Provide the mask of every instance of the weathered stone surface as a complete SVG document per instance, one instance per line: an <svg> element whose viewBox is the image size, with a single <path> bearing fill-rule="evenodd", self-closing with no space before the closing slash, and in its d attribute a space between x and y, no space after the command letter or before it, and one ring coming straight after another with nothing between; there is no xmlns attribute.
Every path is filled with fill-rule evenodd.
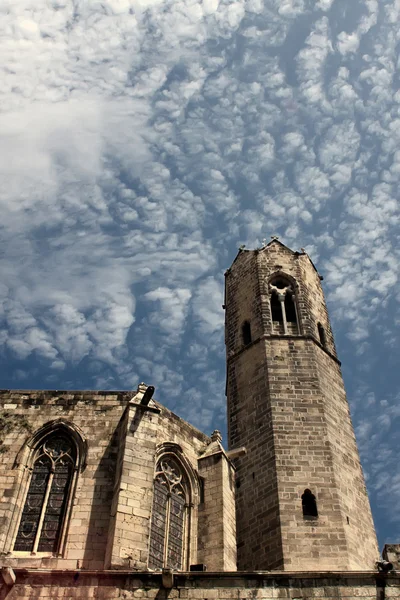
<svg viewBox="0 0 400 600"><path fill-rule="evenodd" d="M3 575L0 585L0 600L51 598L230 600L319 599L360 597L376 600L400 598L400 549L395 543L385 547L384 558L394 564L394 571L386 572L383 562L377 570L378 551L371 514L338 360L319 276L306 253L295 253L276 241L258 251L241 251L226 275L226 328L229 453L224 451L218 431L210 438L153 400L145 384L130 392L0 391L0 565ZM80 460L76 462L59 554L14 552L14 543L28 490L36 444L41 435L62 423L80 438ZM153 505L155 471L161 457L176 456L186 473L190 492L185 498L183 570L163 574L149 569L149 550ZM297 321L279 322L271 316L269 279L277 273L287 278L294 293ZM316 496L318 516L303 515L301 496L307 488ZM208 567L206 572L186 572L191 565Z"/></svg>
<svg viewBox="0 0 400 600"><path fill-rule="evenodd" d="M238 569L338 570L374 568L378 553L375 533L338 360L319 275L306 253L293 252L276 240L260 251L241 251L226 275L226 329L229 447L247 446L247 455L235 461L237 476ZM268 282L276 273L288 278L295 292L298 334L284 335L272 320ZM317 500L319 518L306 520L303 516L301 497L305 489L311 489ZM246 321L251 324L252 342L245 346L241 336L241 326ZM318 324L324 327L325 341L323 346L318 331Z"/></svg>
<svg viewBox="0 0 400 600"><path fill-rule="evenodd" d="M179 450L197 478L199 470L198 460L211 442L210 438L153 400L148 406L141 405L139 392L107 392L9 391L0 391L0 418L5 425L0 433L2 440L0 490L0 549L3 565L32 568L73 569L102 569L106 568L143 570L147 568L154 473L157 453L168 443ZM86 466L78 475L70 518L66 529L65 544L59 556L13 552L13 545L26 494L29 477L24 461L29 450L27 444L41 427L50 422L73 423L84 435L87 445ZM216 542L214 528L202 529L201 550L203 554L213 550L208 559L208 568L236 568L235 515L233 496L227 501L227 491L232 489L233 467L224 456L225 465L208 482L208 473L203 474L207 501L200 499L199 483L194 491L190 511L190 532L186 532L186 566L201 562L198 556L198 513L201 509L203 521L219 517L214 513L217 505L214 491L224 490L219 505L225 516L224 535ZM227 564L225 556L225 543L230 535L226 553L230 557Z"/></svg>
<svg viewBox="0 0 400 600"><path fill-rule="evenodd" d="M74 571L70 573L51 571L44 572L16 570L16 584L12 587L0 585L0 599L15 600L31 600L39 598L98 599L98 600L131 599L165 600L170 599L209 600L272 600L279 599L298 600L302 599L323 600L331 598L361 598L369 600L376 600L381 598L396 599L400 597L400 580L398 574L384 577L373 573L362 573L352 576L347 573L322 573L318 574L280 573L247 573L226 574L220 573L175 575L173 588L162 588L162 574L120 572L108 572L100 573L80 571ZM383 589L386 596L381 595Z"/></svg>

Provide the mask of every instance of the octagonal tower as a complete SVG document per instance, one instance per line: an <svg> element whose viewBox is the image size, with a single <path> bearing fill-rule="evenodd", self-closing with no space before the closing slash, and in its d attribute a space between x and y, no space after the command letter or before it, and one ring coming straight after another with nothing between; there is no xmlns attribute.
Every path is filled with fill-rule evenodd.
<svg viewBox="0 0 400 600"><path fill-rule="evenodd" d="M236 460L238 563L238 570L268 570L275 569L292 571L325 570L374 570L378 554L376 536L338 359L319 274L306 252L293 252L275 239L259 250L241 250L226 275L226 328L228 431L230 449L246 446L247 454Z"/></svg>

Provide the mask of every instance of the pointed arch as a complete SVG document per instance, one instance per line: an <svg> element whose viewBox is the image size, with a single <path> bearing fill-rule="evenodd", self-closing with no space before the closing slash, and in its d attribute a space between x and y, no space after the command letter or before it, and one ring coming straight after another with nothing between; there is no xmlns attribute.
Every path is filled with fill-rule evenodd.
<svg viewBox="0 0 400 600"><path fill-rule="evenodd" d="M29 466L29 458L32 462L33 454L45 438L51 434L57 432L64 433L67 437L71 437L75 444L77 449L77 461L80 472L84 470L86 466L88 442L81 429L75 424L64 419L60 418L52 421L45 424L35 432L31 436L22 447L17 456L15 466L25 463L25 466Z"/></svg>
<svg viewBox="0 0 400 600"><path fill-rule="evenodd" d="M298 317L297 302L297 295L298 285L296 280L291 276L279 270L274 272L267 280L267 287L270 298L270 307L273 332L280 334L296 334L300 333L300 326Z"/></svg>
<svg viewBox="0 0 400 600"><path fill-rule="evenodd" d="M275 285L274 282L277 281L282 280L283 284L282 288L288 285L293 288L293 292L297 293L299 286L297 280L291 275L280 269L273 272L267 279L267 289L270 289L270 285Z"/></svg>
<svg viewBox="0 0 400 600"><path fill-rule="evenodd" d="M78 473L86 467L87 442L82 432L76 425L62 419L57 419L46 424L34 433L21 449L17 456L16 465L23 469L23 474L16 509L19 514L15 515L15 526L12 551L18 553L22 552L34 554L41 553L60 555L65 544L67 528L71 513L73 496L76 488Z"/></svg>
<svg viewBox="0 0 400 600"><path fill-rule="evenodd" d="M180 463L186 474L189 480L190 486L190 503L198 503L200 492L200 482L197 473L190 462L185 455L182 448L179 444L172 442L164 442L157 447L155 459L156 464L162 456L170 454L174 456L176 460Z"/></svg>
<svg viewBox="0 0 400 600"><path fill-rule="evenodd" d="M186 570L190 562L191 544L191 532L193 528L194 512L199 502L200 490L199 480L190 463L184 455L180 446L173 443L164 443L159 448L156 454L154 483L153 484L153 503L150 528L149 553L149 568L158 570L167 567L177 570Z"/></svg>

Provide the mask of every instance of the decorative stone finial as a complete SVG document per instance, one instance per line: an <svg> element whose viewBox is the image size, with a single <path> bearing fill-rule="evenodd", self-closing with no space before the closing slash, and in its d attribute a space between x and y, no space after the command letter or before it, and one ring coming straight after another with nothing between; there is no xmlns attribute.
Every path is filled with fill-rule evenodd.
<svg viewBox="0 0 400 600"><path fill-rule="evenodd" d="M273 240L279 240L279 236L275 235L272 235L271 238Z"/></svg>
<svg viewBox="0 0 400 600"><path fill-rule="evenodd" d="M219 430L214 430L211 435L211 440L214 442L221 442L222 440L222 436Z"/></svg>

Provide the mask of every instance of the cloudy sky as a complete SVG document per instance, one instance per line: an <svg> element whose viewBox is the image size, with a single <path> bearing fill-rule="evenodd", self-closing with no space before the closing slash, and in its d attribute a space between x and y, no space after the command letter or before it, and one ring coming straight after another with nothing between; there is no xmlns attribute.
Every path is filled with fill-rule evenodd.
<svg viewBox="0 0 400 600"><path fill-rule="evenodd" d="M381 544L400 540L400 480L399 435L400 411L398 274L399 264L400 97L398 64L400 0L5 0L1 1L0 154L1 257L0 308L1 388L135 389L139 380L156 385L156 398L205 431L225 427L223 316L223 274L243 242L252 249L274 234L294 249L305 247L322 273Z"/></svg>

